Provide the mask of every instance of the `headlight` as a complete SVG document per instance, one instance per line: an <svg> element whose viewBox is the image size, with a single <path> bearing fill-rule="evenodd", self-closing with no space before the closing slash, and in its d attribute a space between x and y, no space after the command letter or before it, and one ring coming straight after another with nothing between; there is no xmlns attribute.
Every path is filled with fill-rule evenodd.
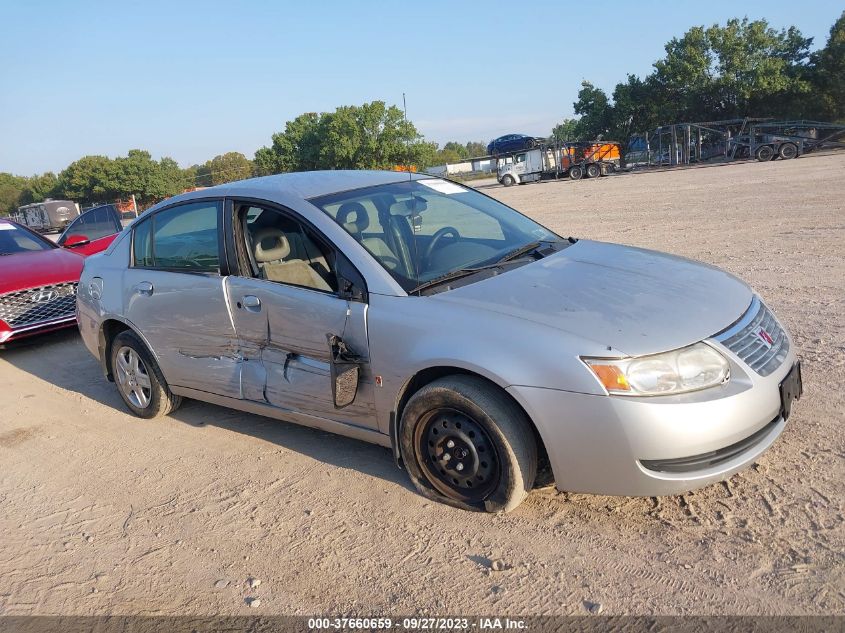
<svg viewBox="0 0 845 633"><path fill-rule="evenodd" d="M711 347L703 343L698 343L688 347L655 355L624 359L582 358L610 394L637 396L665 395L683 393L712 387L728 382L730 375L729 363L721 354Z"/></svg>

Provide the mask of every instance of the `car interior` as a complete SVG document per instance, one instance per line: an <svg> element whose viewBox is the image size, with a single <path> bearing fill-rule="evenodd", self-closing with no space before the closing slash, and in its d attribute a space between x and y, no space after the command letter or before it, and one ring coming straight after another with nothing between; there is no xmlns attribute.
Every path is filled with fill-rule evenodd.
<svg viewBox="0 0 845 633"><path fill-rule="evenodd" d="M245 228L244 234L255 277L268 280L328 292L337 292L337 280L333 268L334 255L331 249L323 245L310 231L294 220L274 210L245 206L241 210Z"/></svg>
<svg viewBox="0 0 845 633"><path fill-rule="evenodd" d="M335 212L335 220L358 241L393 275L408 280L417 280L431 277L459 266L468 259L479 261L497 254L497 242L504 238L501 226L493 219L474 212L467 213L467 207L438 196L430 201L420 195L402 196L381 192L341 203Z"/></svg>

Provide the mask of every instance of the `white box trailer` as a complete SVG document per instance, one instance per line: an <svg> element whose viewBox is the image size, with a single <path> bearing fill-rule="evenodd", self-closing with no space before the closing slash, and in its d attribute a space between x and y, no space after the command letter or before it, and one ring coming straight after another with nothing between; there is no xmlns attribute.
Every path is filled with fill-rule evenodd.
<svg viewBox="0 0 845 633"><path fill-rule="evenodd" d="M17 211L11 214L13 220L32 229L43 233L62 230L74 219L80 215L79 207L75 202L67 200L48 200L39 203L35 203L19 207Z"/></svg>

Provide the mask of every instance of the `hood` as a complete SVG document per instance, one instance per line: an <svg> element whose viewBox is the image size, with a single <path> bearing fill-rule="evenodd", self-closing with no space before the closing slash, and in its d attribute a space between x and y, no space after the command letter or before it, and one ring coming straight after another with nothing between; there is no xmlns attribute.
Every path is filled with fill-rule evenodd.
<svg viewBox="0 0 845 633"><path fill-rule="evenodd" d="M500 313L546 325L611 348L616 352L634 356L676 349L700 341L722 330L737 320L749 308L753 292L744 282L717 268L680 257L642 249L586 240L582 240L555 254L496 276L432 296L436 299Z"/></svg>
<svg viewBox="0 0 845 633"><path fill-rule="evenodd" d="M79 280L84 260L82 256L61 248L56 248L47 250L0 256L0 294L46 285Z"/></svg>

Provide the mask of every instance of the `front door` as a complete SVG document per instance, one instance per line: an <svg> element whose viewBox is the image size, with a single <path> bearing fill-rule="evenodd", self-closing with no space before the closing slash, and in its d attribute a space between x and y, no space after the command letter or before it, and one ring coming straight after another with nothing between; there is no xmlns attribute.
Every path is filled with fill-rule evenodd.
<svg viewBox="0 0 845 633"><path fill-rule="evenodd" d="M251 205L235 205L234 221L241 227L234 233L243 243L240 256L250 261L241 262L242 274L229 276L226 281L227 294L237 333L242 363L242 390L244 398L266 403L287 410L369 428L376 428L366 326L366 303L339 298L335 271L336 253L323 239L296 219L292 213ZM358 393L353 403L342 409L335 409L331 381L329 335L339 336L351 351L361 357L362 365Z"/></svg>

